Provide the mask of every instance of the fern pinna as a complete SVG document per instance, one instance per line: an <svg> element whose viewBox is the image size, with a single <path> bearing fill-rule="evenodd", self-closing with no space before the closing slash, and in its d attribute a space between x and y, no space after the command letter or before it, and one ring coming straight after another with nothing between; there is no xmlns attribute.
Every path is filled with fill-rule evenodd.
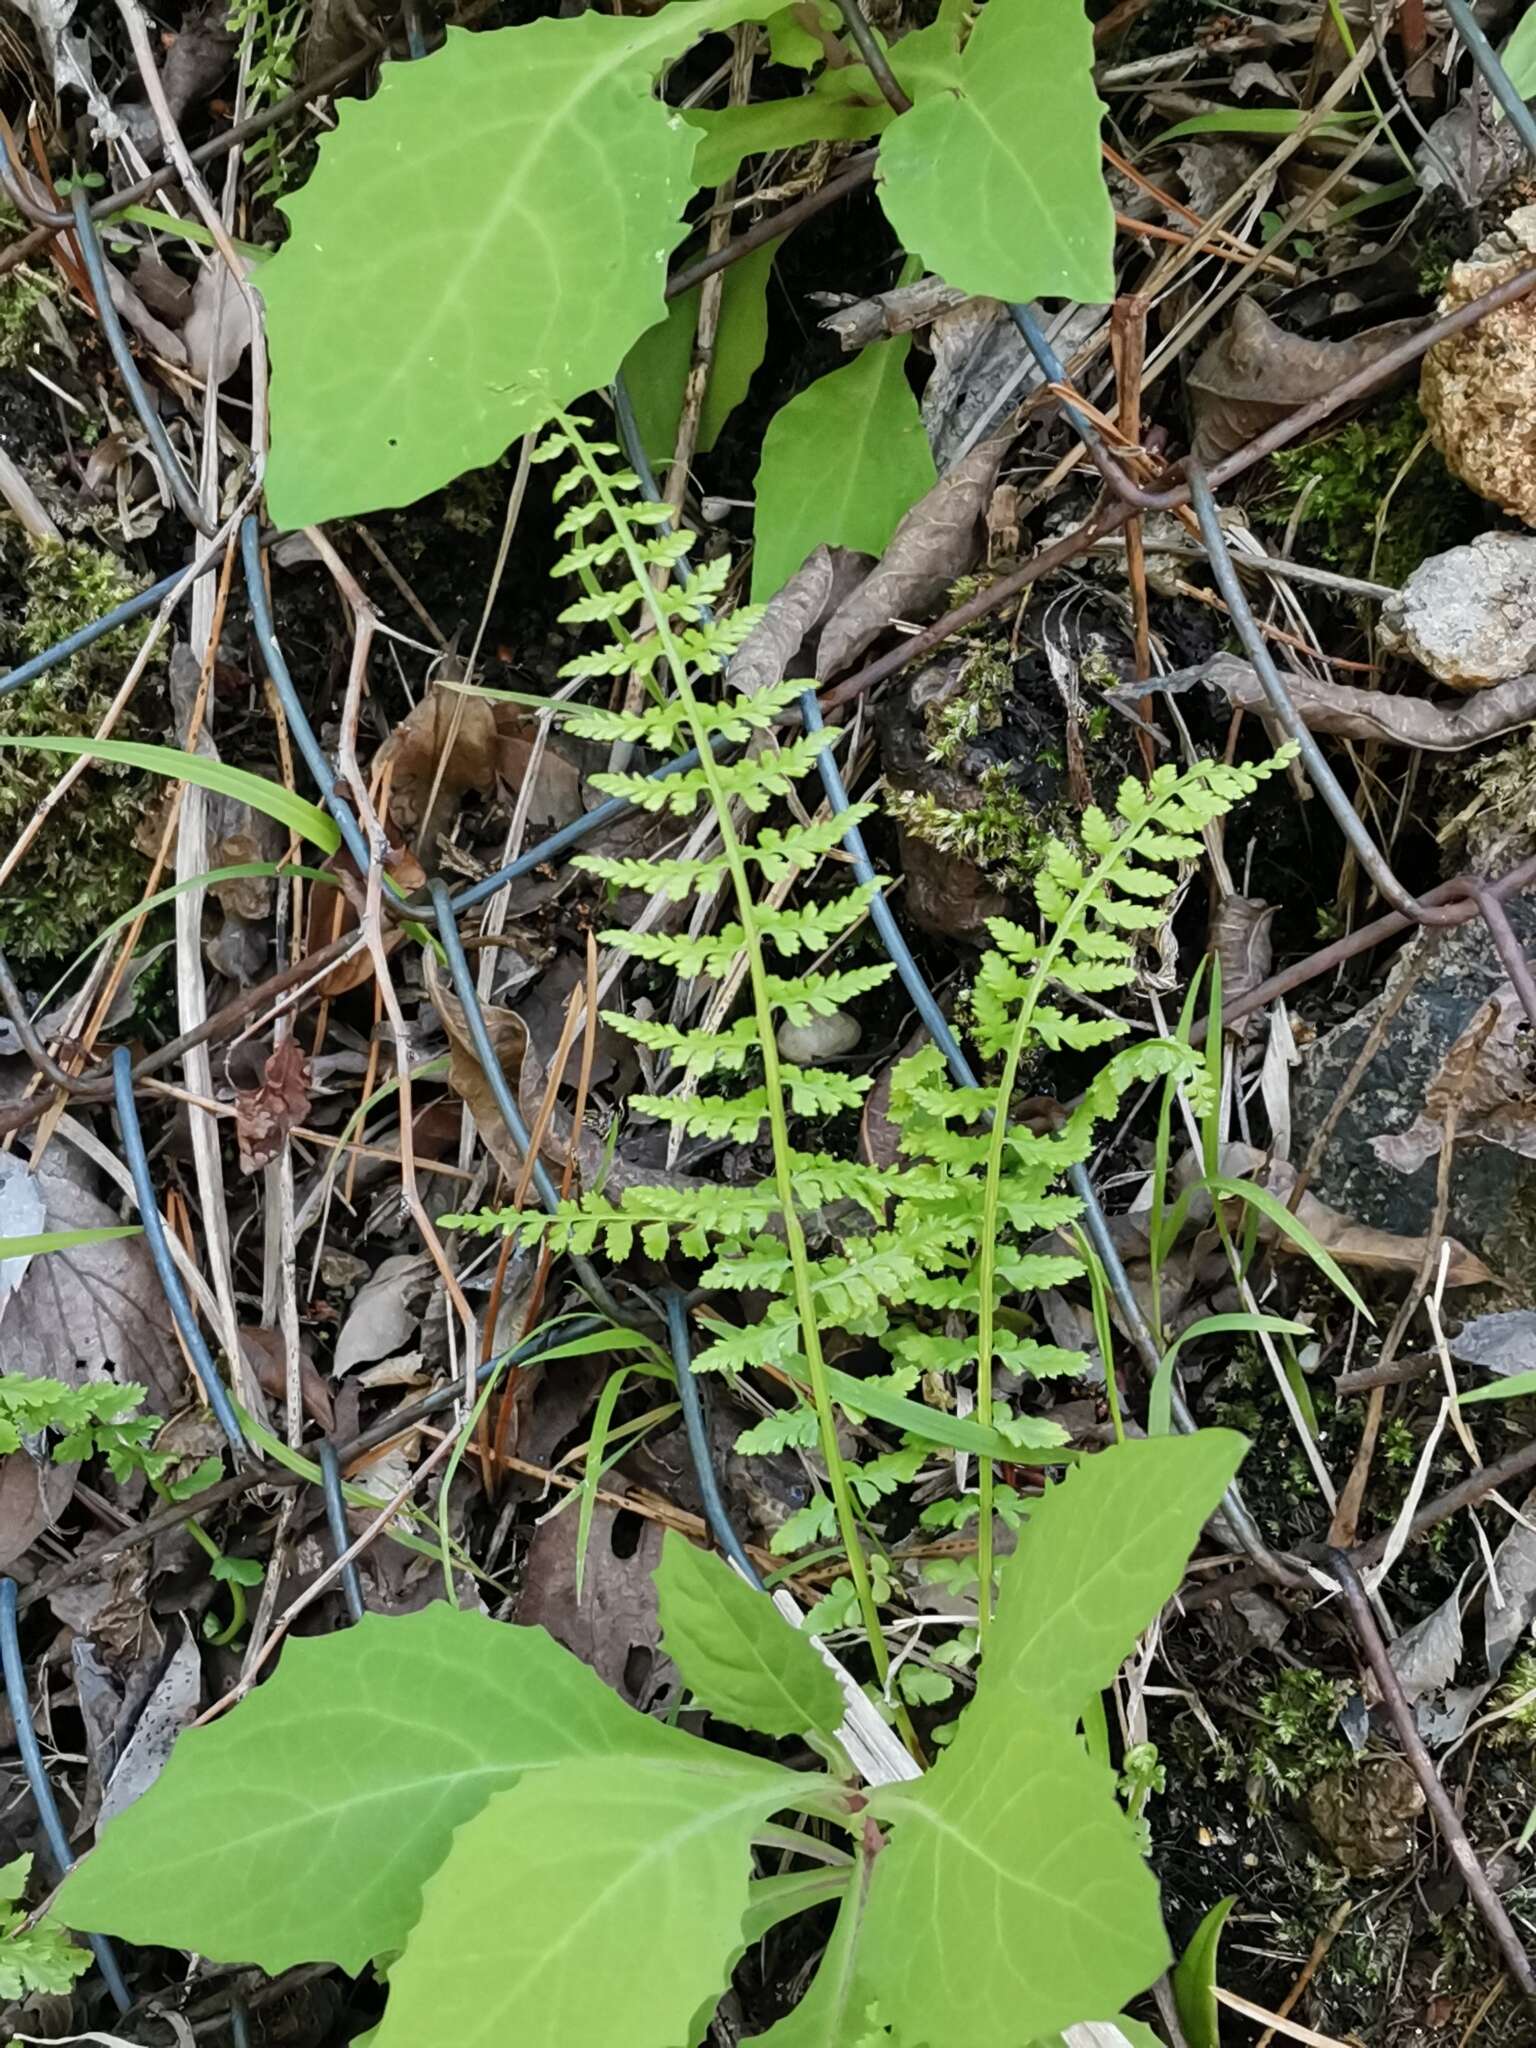
<svg viewBox="0 0 1536 2048"><path fill-rule="evenodd" d="M1196 1092L1205 1072L1187 1045L1150 1039L1111 1057L1061 1128L1039 1134L1007 1114L1021 1061L1031 1049L1090 1048L1123 1035L1122 1021L1068 1012L1057 999L1119 991L1135 980L1135 935L1161 925L1179 864L1199 856L1199 834L1270 770L1204 761L1122 786L1113 818L1087 811L1078 848L1050 841L1034 885L1040 932L998 918L972 994L977 1045L1001 1070L995 1086L959 1087L931 1045L894 1073L888 1114L900 1133L902 1161L884 1169L798 1147L789 1120L826 1118L858 1105L869 1079L796 1066L778 1052L777 1026L828 1013L887 978L888 965L808 972L798 966L861 919L870 888L768 908L754 888L812 871L874 807L861 802L843 816L738 829L738 810L759 821L811 771L829 730L762 744L806 686L791 680L746 696L717 681L758 614L710 615L730 569L721 558L676 581L690 537L664 530L667 509L643 501L617 450L563 416L538 457L570 461L556 489L569 502L557 530L574 543L554 572L579 576L586 591L561 617L607 629L606 643L566 664L568 678L641 677L648 700L639 711L567 706L563 715L578 736L643 745L664 756L691 740L699 763L659 780L633 772L594 775L598 788L682 818L709 804L720 850L691 858L578 858L598 880L681 902L728 884L736 916L711 933L604 931L603 942L685 978L725 979L744 961L751 1004L718 1033L612 1013L607 1020L686 1077L681 1092L631 1097L631 1108L700 1135L748 1143L768 1124L774 1172L760 1183L687 1193L661 1185L629 1186L617 1201L590 1189L549 1216L502 1209L447 1221L624 1261L637 1246L658 1261L674 1250L702 1264L705 1288L770 1298L766 1314L744 1326L715 1321L697 1371L774 1367L810 1401L747 1432L743 1450L820 1449L830 1490L780 1529L773 1546L786 1553L836 1537L851 1573L822 1604L822 1627L862 1618L881 1677L888 1667L877 1607L890 1585L884 1561L865 1557L860 1515L938 1452L910 1398L898 1411L913 1423L900 1450L851 1466L837 1440L837 1406L857 1416L862 1385L875 1413L920 1388L951 1407L962 1382L975 1386L975 1443L1020 1464L1061 1462L1065 1437L1056 1423L993 1400L994 1368L1032 1377L1081 1372L1082 1355L1035 1339L1023 1309L1030 1294L1081 1275L1080 1259L1034 1241L1071 1225L1080 1205L1056 1187L1067 1168L1088 1158L1094 1128L1131 1083L1175 1071ZM982 1455L974 1500L935 1502L929 1524L956 1528L978 1513L982 1626L990 1604L992 1512L1012 1506ZM828 1330L886 1351L887 1363L871 1382L829 1373L822 1338ZM805 1221L833 1207L856 1223L812 1252ZM746 747L733 762L715 758L722 742Z"/></svg>

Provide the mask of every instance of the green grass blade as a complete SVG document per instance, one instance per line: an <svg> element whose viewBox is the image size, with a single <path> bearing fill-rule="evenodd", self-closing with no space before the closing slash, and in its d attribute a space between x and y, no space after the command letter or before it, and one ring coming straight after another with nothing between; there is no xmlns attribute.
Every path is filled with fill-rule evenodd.
<svg viewBox="0 0 1536 2048"><path fill-rule="evenodd" d="M0 1261L68 1250L141 1234L141 1225L121 1225L52 1232L0 1239Z"/></svg>
<svg viewBox="0 0 1536 2048"><path fill-rule="evenodd" d="M133 767L174 780L188 782L250 805L331 854L339 845L339 830L324 810L265 778L207 756L143 742L50 735L0 735L0 746L47 751Z"/></svg>

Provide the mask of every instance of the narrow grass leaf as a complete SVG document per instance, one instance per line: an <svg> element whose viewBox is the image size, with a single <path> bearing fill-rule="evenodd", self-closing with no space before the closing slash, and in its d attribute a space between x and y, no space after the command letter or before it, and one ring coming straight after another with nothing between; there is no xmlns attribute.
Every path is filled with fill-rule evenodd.
<svg viewBox="0 0 1536 2048"><path fill-rule="evenodd" d="M246 803L330 853L339 845L339 831L325 811L268 779L211 757L144 742L48 735L0 735L0 746L47 751L133 767L174 780L188 782Z"/></svg>

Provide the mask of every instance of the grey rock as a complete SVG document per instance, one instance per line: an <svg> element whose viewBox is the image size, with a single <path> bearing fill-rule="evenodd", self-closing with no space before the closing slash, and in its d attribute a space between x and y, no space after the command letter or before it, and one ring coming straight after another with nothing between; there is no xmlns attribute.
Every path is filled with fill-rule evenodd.
<svg viewBox="0 0 1536 2048"><path fill-rule="evenodd" d="M805 1067L816 1067L846 1054L859 1044L861 1033L859 1021L845 1011L837 1010L828 1015L813 1015L807 1023L799 1025L786 1021L779 1026L777 1034L778 1048L785 1058Z"/></svg>
<svg viewBox="0 0 1536 2048"><path fill-rule="evenodd" d="M1480 689L1536 669L1536 536L1492 531L1463 546L1426 558L1395 597L1384 602L1380 621L1381 639L1389 649L1409 656L1442 681L1460 690Z"/></svg>
<svg viewBox="0 0 1536 2048"><path fill-rule="evenodd" d="M1295 1079L1293 1153L1301 1159L1335 1101L1376 1017L1401 975L1413 972L1427 946L1437 950L1392 1023L1327 1148L1313 1192L1357 1221L1408 1236L1423 1235L1434 1217L1437 1160L1428 1159L1412 1173L1399 1173L1376 1156L1372 1138L1411 1127L1423 1107L1426 1088L1457 1038L1506 978L1481 919L1439 934L1420 934L1399 952L1383 991L1352 1017L1306 1046ZM1536 1164L1501 1147L1459 1140L1451 1173L1448 1231L1473 1249L1529 1299L1536 1302L1536 1247L1531 1226L1536 1214ZM1536 903L1518 899L1509 906L1511 921L1527 952L1536 944Z"/></svg>

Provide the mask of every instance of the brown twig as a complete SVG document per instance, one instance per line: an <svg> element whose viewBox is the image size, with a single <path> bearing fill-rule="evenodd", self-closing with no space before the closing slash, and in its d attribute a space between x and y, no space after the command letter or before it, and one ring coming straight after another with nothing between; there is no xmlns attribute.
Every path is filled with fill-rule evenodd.
<svg viewBox="0 0 1536 2048"><path fill-rule="evenodd" d="M1419 1783L1437 1827L1516 1985L1528 2001L1536 2002L1536 1976L1515 1927L1473 1849L1452 1800L1446 1792L1422 1738L1383 1639L1353 1558L1344 1552L1331 1549L1328 1560L1337 1579L1355 1636L1375 1679L1406 1758Z"/></svg>

